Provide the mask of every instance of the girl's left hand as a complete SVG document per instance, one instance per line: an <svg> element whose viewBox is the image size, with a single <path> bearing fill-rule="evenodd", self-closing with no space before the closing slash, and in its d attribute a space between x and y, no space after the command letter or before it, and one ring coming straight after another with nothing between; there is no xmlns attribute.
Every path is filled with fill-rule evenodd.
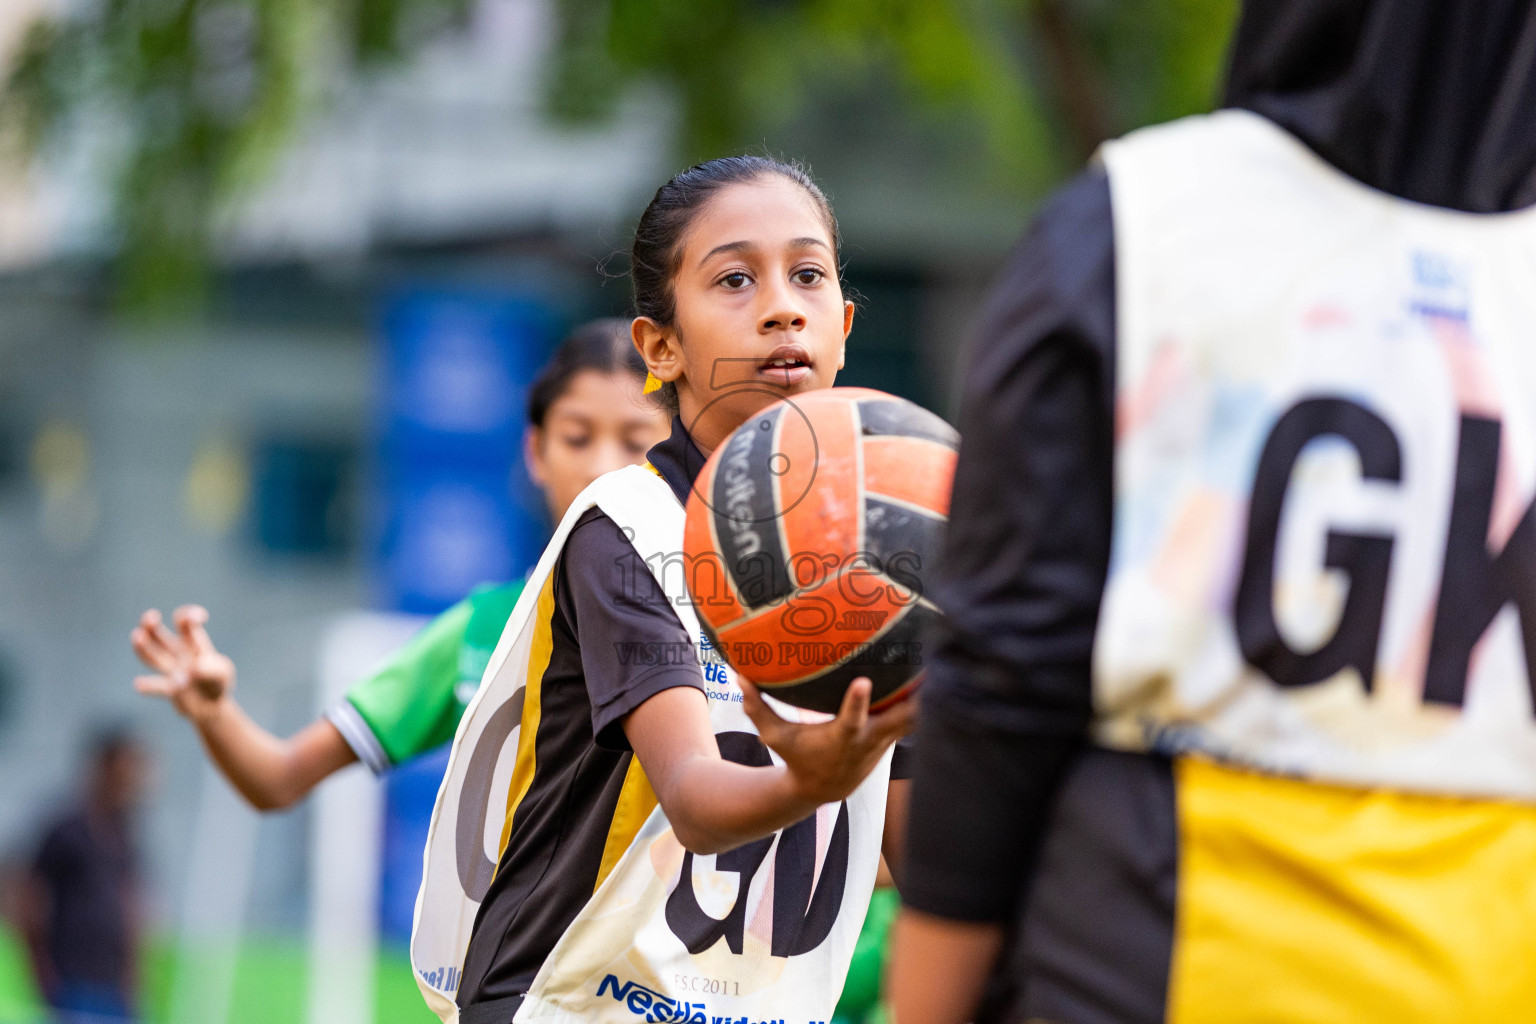
<svg viewBox="0 0 1536 1024"><path fill-rule="evenodd" d="M196 724L205 724L230 703L236 676L235 663L216 648L207 631L208 611L200 605L183 605L173 613L174 631L166 626L158 610L150 609L142 614L139 625L131 634L132 646L139 659L156 674L135 677L134 686L139 693L167 699L180 714Z"/></svg>
<svg viewBox="0 0 1536 1024"><path fill-rule="evenodd" d="M870 713L871 681L861 676L848 687L837 716L829 721L811 724L789 722L769 708L757 687L745 679L737 679L744 696L743 708L755 726L763 743L782 758L796 795L817 805L838 801L847 797L872 771L889 746L911 731L915 724L916 702L908 698L880 712Z"/></svg>

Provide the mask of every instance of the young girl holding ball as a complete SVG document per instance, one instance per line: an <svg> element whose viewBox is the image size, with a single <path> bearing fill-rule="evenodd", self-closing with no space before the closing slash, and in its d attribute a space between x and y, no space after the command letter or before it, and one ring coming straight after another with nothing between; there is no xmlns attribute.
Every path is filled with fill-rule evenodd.
<svg viewBox="0 0 1536 1024"><path fill-rule="evenodd" d="M826 197L800 168L762 158L736 156L691 167L660 188L638 223L632 255L636 308L631 337L672 417L671 436L649 452L649 465L605 476L575 502L531 580L459 736L433 827L412 955L430 1006L467 1024L507 1024L512 1020L691 1020L691 1015L829 1020L874 886L887 819L899 825L906 783L892 781L890 747L911 728L910 702L871 714L869 681L853 682L835 718L771 708L748 680L701 670L701 632L682 582L654 568L682 548L683 506L704 460L733 430L777 399L833 385L855 312L840 288L838 227Z"/></svg>

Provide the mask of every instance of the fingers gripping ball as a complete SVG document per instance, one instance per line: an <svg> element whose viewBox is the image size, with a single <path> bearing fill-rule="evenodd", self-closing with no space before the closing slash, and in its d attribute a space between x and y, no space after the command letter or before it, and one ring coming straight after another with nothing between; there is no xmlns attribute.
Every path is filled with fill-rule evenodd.
<svg viewBox="0 0 1536 1024"><path fill-rule="evenodd" d="M936 563L948 510L959 436L942 419L906 400L868 389L841 388L804 394L775 404L737 429L712 455L697 478L687 507L685 541L688 584L701 624L717 650L737 672L780 700L806 709L835 713L850 682L863 675L871 678L873 708L885 707L910 693L922 674L922 637L938 613L924 586Z"/></svg>

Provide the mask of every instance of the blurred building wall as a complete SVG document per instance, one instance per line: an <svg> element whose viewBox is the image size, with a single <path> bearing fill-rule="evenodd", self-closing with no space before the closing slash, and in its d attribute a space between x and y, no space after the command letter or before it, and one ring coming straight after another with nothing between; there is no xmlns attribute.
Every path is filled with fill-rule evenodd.
<svg viewBox="0 0 1536 1024"><path fill-rule="evenodd" d="M210 326L200 332L151 337L116 331L65 294L40 296L12 286L0 298L0 381L4 381L6 443L15 456L0 488L0 654L6 666L4 705L0 712L0 770L13 783L0 791L0 841L8 848L27 841L37 821L70 786L88 730L104 721L127 720L149 738L160 759L159 785L145 833L160 894L178 893L204 771L194 733L168 707L133 694L130 681L138 669L126 637L142 609L199 600L213 610L213 636L239 665L239 698L258 720L283 733L314 715L313 678L318 633L331 613L363 602L364 584L357 550L282 554L264 550L253 535L253 458L271 438L357 448L369 401L370 351L362 331ZM263 826L251 923L298 927L302 922L303 812L271 818Z"/></svg>

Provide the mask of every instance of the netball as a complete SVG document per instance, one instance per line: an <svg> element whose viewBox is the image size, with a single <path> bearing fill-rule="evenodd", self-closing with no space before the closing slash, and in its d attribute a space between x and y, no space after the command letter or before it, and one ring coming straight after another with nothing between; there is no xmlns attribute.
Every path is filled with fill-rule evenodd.
<svg viewBox="0 0 1536 1024"><path fill-rule="evenodd" d="M959 436L939 417L904 399L870 389L836 388L776 403L741 426L713 454L698 477L687 507L685 545L689 585L702 625L716 651L741 674L780 700L811 710L835 713L850 682L863 675L872 679L872 706L886 706L909 694L922 675L921 638L938 613L926 595L927 577L938 560Z"/></svg>

